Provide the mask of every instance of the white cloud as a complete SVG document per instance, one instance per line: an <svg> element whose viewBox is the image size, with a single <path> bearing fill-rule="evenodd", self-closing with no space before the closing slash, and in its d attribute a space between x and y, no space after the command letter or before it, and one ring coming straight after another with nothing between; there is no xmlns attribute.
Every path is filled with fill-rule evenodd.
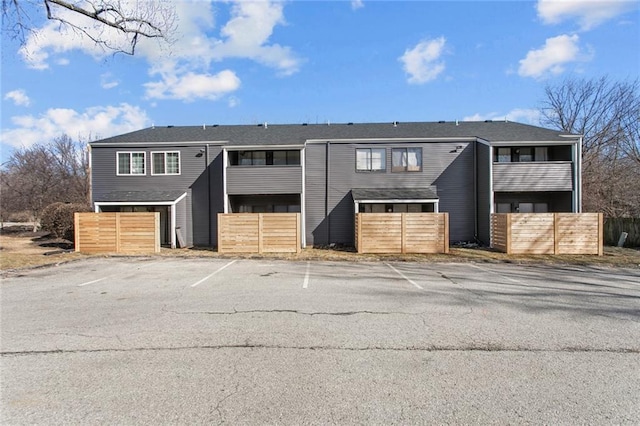
<svg viewBox="0 0 640 426"><path fill-rule="evenodd" d="M27 95L25 91L21 89L17 89L19 90L14 90L9 92L5 94L4 99L13 101L15 105L20 106L30 106L30 99Z"/></svg>
<svg viewBox="0 0 640 426"><path fill-rule="evenodd" d="M628 0L539 0L536 6L538 15L545 24L557 24L568 19L576 19L582 30L588 30L596 26L625 13L637 9L637 1Z"/></svg>
<svg viewBox="0 0 640 426"><path fill-rule="evenodd" d="M182 100L188 102L193 101L199 98L214 100L218 99L223 96L236 90L240 87L240 80L234 72L230 70L224 70L215 75L205 74L198 74L190 72L180 75L171 72L165 73L162 77L162 81L145 83L146 97L154 99L171 99Z"/></svg>
<svg viewBox="0 0 640 426"><path fill-rule="evenodd" d="M540 121L540 111L536 109L528 109L516 108L504 114L501 114L496 112L492 112L483 114L477 113L463 118L463 121L482 121L489 120L500 121L505 120L534 125L539 125Z"/></svg>
<svg viewBox="0 0 640 426"><path fill-rule="evenodd" d="M566 65L573 62L586 61L590 59L590 55L581 52L579 45L579 36L575 35L561 35L556 37L548 38L543 47L529 51L524 59L520 60L518 72L519 76L539 78L549 74L557 75L563 73Z"/></svg>
<svg viewBox="0 0 640 426"><path fill-rule="evenodd" d="M408 82L414 84L422 84L436 79L445 69L445 63L439 59L444 51L446 40L443 36L432 40L427 39L420 42L413 49L407 49L403 55L399 59L403 64L404 71L409 75Z"/></svg>
<svg viewBox="0 0 640 426"><path fill-rule="evenodd" d="M120 83L121 82L116 79L115 80L111 73L108 72L103 74L100 77L100 82L101 86L103 89L108 90L117 87Z"/></svg>
<svg viewBox="0 0 640 426"><path fill-rule="evenodd" d="M219 37L213 36L215 10L212 1L185 1L175 2L178 26L171 45L162 44L155 40L140 38L135 54L148 59L151 75L171 69L171 78L184 79L194 79L188 73L211 77L211 64L230 58L240 58L255 61L276 70L280 75L291 75L299 70L301 61L288 46L283 46L269 41L276 26L286 24L283 11L284 3L280 1L254 1L234 0L228 3L230 10L230 19L221 28ZM96 44L87 37L59 27L55 22L49 21L28 38L20 53L30 68L47 69L54 57L69 51L80 51L97 59L102 59L113 53ZM128 40L115 30L102 27L100 37L107 40L111 46L124 47ZM94 21L63 11L65 18L75 23L99 31ZM135 6L136 1L123 1L124 7ZM220 3L215 7L224 7Z"/></svg>
<svg viewBox="0 0 640 426"><path fill-rule="evenodd" d="M353 10L356 10L361 8L365 6L364 5L363 0L351 0L351 6Z"/></svg>
<svg viewBox="0 0 640 426"><path fill-rule="evenodd" d="M82 112L63 108L51 108L38 117L31 115L16 116L11 119L15 127L10 129L3 129L0 135L0 142L17 148L22 147L29 147L37 143L47 143L62 134L66 134L73 138L86 139L98 137L102 138L137 130L148 125L150 121L146 112L137 107L124 103L117 106L101 106L89 108Z"/></svg>
<svg viewBox="0 0 640 426"><path fill-rule="evenodd" d="M47 21L42 27L29 34L24 44L18 52L29 67L40 70L49 68L49 61L52 54L57 55L76 50L80 51L97 59L101 59L113 53L93 42L90 38L67 26L61 26L57 21ZM57 10L54 14L78 26L116 48L125 47L126 39L116 30L110 27L99 25L96 21L65 9L58 8L53 4L52 7ZM66 58L59 58L56 62L60 65L67 65L70 61ZM120 3L126 7L127 2Z"/></svg>

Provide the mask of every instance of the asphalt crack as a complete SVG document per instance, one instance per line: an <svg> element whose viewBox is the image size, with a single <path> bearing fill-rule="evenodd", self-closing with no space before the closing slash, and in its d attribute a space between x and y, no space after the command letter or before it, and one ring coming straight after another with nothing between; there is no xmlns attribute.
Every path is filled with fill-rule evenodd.
<svg viewBox="0 0 640 426"><path fill-rule="evenodd" d="M497 353L511 352L530 353L605 353L628 354L640 354L640 348L599 348L577 347L547 348L530 348L516 346L512 347L493 344L460 346L430 345L421 347L415 346L372 346L352 347L325 345L318 345L296 346L246 343L242 344L201 345L185 346L151 347L117 348L73 349L30 350L22 351L0 351L0 357L40 355L74 354L109 353L155 352L162 351L209 350L242 349L289 350L316 351L342 351L351 352L370 351L393 352L474 352Z"/></svg>

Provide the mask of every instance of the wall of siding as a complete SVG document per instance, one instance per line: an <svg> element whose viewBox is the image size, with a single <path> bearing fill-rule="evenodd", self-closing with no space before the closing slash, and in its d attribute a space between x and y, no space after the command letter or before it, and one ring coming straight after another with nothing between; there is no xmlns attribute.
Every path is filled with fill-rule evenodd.
<svg viewBox="0 0 640 426"><path fill-rule="evenodd" d="M476 144L477 154L477 209L478 233L477 238L483 244L490 245L490 195L491 191L490 184L490 174L491 148L481 143Z"/></svg>
<svg viewBox="0 0 640 426"><path fill-rule="evenodd" d="M307 145L307 244L322 245L332 243L354 245L354 205L350 190L354 188L421 188L430 187L437 191L440 201L439 208L441 212L448 212L450 216L450 237L451 241L462 240L472 240L474 236L474 188L473 145L466 142L409 143L391 143L386 144L331 143L329 149L329 172L326 173L326 145ZM392 158L391 147L423 147L422 157L423 165L421 172L391 173ZM386 147L387 172L356 172L355 167L356 161L355 156L356 148ZM324 208L325 196L329 213L328 217L324 217ZM325 176L328 175L329 195L325 190Z"/></svg>
<svg viewBox="0 0 640 426"><path fill-rule="evenodd" d="M249 167L231 166L227 168L227 191L229 195L254 194L279 194L302 193L302 166L265 166Z"/></svg>
<svg viewBox="0 0 640 426"><path fill-rule="evenodd" d="M112 191L178 190L187 192L187 198L177 206L176 215L177 221L176 226L181 227L185 239L188 245L208 245L210 240L209 235L216 231L211 228L211 224L215 225L215 219L209 221L209 193L213 194L217 192L222 193L222 181L221 172L212 171L210 186L208 180L207 165L211 164L219 156L220 146L210 146L210 154L208 160L205 154L198 156L206 144L187 146L150 146L120 147L121 148L92 146L92 187L93 199L99 199L105 194ZM147 174L143 176L116 176L116 154L120 151L146 152L146 168ZM176 176L163 176L151 175L151 158L149 154L153 151L180 151L180 158L181 174ZM212 198L212 203L223 198L220 194L219 198Z"/></svg>
<svg viewBox="0 0 640 426"><path fill-rule="evenodd" d="M317 246L329 244L328 225L328 219L325 215L326 185L326 152L327 146L323 144L308 144L305 149L306 153L305 157L306 183L305 193L306 221L305 227L306 237L306 242L308 246Z"/></svg>
<svg viewBox="0 0 640 426"><path fill-rule="evenodd" d="M526 163L493 163L493 185L494 191L508 192L517 191L570 191L573 189L572 168L572 162L530 162Z"/></svg>

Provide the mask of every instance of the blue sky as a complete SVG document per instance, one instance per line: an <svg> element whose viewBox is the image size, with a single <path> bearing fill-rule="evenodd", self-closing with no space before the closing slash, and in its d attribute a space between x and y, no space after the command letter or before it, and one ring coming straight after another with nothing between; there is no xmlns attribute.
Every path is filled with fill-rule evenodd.
<svg viewBox="0 0 640 426"><path fill-rule="evenodd" d="M175 2L179 18L172 45L160 45L155 41L141 40L135 56L111 54L45 20L39 1L29 10L40 37L28 37L23 45L2 34L2 135L0 140L3 162L14 148L48 142L63 133L84 140L106 137L154 125L171 125L417 121L506 119L537 125L545 84L555 84L568 77L590 78L606 75L614 79L637 78L640 70L639 2L635 1L552 0L524 1L307 1L269 2L235 1L213 2L200 0ZM105 34L115 43L122 42L116 34Z"/></svg>

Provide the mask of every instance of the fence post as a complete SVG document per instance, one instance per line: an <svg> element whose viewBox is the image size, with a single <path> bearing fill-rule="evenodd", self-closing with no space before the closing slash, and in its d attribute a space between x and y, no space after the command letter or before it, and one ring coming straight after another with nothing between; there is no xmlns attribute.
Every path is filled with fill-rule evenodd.
<svg viewBox="0 0 640 426"><path fill-rule="evenodd" d="M79 236L80 232L80 224L79 213L75 211L74 216L74 248L76 252L80 252L80 240Z"/></svg>
<svg viewBox="0 0 640 426"><path fill-rule="evenodd" d="M406 216L405 218L406 213L400 213L401 217L401 253L404 254L406 253Z"/></svg>
<svg viewBox="0 0 640 426"><path fill-rule="evenodd" d="M511 227L512 223L512 215L510 214L506 214L506 249L507 254L511 255L511 243L512 231Z"/></svg>
<svg viewBox="0 0 640 426"><path fill-rule="evenodd" d="M116 253L120 253L121 252L121 248L120 233L121 235L120 228L120 223L121 213L116 213L115 217L116 235Z"/></svg>
<svg viewBox="0 0 640 426"><path fill-rule="evenodd" d="M258 213L258 253L261 254L263 253L263 213Z"/></svg>
<svg viewBox="0 0 640 426"><path fill-rule="evenodd" d="M598 213L598 256L603 256L604 236L604 217L603 213Z"/></svg>
<svg viewBox="0 0 640 426"><path fill-rule="evenodd" d="M301 215L300 213L296 213L296 253L300 253L301 251Z"/></svg>
<svg viewBox="0 0 640 426"><path fill-rule="evenodd" d="M443 251L445 254L449 254L449 216L448 212L444 212L446 213L442 213L443 222L444 226L442 227L444 228L442 233L443 237Z"/></svg>
<svg viewBox="0 0 640 426"><path fill-rule="evenodd" d="M560 226L559 222L558 213L554 213L553 216L553 254L560 254Z"/></svg>

